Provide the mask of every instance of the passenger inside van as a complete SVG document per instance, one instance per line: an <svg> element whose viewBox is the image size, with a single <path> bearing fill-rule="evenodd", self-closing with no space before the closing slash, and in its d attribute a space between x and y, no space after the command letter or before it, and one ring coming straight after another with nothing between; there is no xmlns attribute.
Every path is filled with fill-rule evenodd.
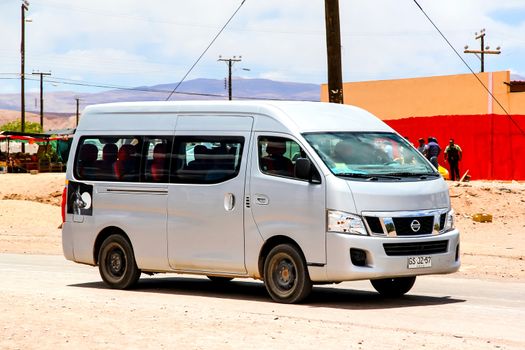
<svg viewBox="0 0 525 350"><path fill-rule="evenodd" d="M118 152L118 158L115 164L115 173L118 180L125 181L133 181L137 180L138 176L137 167L137 157L136 153L135 146L131 144L123 144L120 148Z"/></svg>
<svg viewBox="0 0 525 350"><path fill-rule="evenodd" d="M98 155L98 149L95 145L91 144L83 144L79 154L78 163L78 173L81 178L88 178L94 176L98 173L96 162Z"/></svg>
<svg viewBox="0 0 525 350"><path fill-rule="evenodd" d="M340 141L335 145L334 150L334 154L333 158L335 162L344 163L349 163L351 162L352 154L352 146L350 142L346 141Z"/></svg>
<svg viewBox="0 0 525 350"><path fill-rule="evenodd" d="M100 175L101 178L109 180L116 180L114 169L115 169L115 164L117 160L118 152L118 146L112 143L104 145L102 152L102 160L99 165Z"/></svg>
<svg viewBox="0 0 525 350"><path fill-rule="evenodd" d="M261 164L263 169L269 173L279 175L292 177L294 173L294 166L291 160L285 157L284 155L286 151L286 141L281 141L273 140L267 142L266 151L267 155L261 159Z"/></svg>
<svg viewBox="0 0 525 350"><path fill-rule="evenodd" d="M194 160L189 162L186 169L189 170L205 170L209 169L211 164L209 156L209 151L207 147L203 145L196 145L193 150L194 156Z"/></svg>

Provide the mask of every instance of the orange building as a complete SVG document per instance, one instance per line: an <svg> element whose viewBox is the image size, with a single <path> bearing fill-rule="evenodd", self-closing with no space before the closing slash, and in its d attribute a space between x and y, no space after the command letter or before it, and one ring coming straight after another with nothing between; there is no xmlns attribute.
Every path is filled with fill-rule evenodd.
<svg viewBox="0 0 525 350"><path fill-rule="evenodd" d="M470 74L403 79L345 83L343 87L345 103L358 106L367 110L381 118L401 134L409 137L414 144L418 138L433 136L437 138L443 150L451 137L463 150L463 159L460 165L460 170L463 174L467 169L473 179L525 180L525 162L523 158L525 147L525 81L511 81L509 71L478 73L477 77L484 83L486 90L474 76ZM322 84L321 89L321 101L328 101L327 84ZM447 166L441 154L440 164ZM494 95L497 101L490 96L487 89Z"/></svg>

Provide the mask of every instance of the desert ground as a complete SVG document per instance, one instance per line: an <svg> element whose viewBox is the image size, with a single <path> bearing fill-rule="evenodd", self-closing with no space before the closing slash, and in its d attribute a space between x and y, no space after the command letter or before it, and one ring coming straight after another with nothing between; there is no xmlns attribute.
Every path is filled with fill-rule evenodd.
<svg viewBox="0 0 525 350"><path fill-rule="evenodd" d="M432 297L414 296L404 304L385 302L370 294L333 289L318 293L316 297L336 302L324 307L318 305L280 306L271 302L260 285L238 282L241 293L227 288L217 294L202 279L170 280L159 287L155 279L147 280L141 293L115 291L104 288L97 275L98 269L67 262L61 258L60 201L65 179L63 174L42 174L0 174L0 266L6 274L4 283L0 284L0 310L6 323L0 323L0 348L120 348L243 348L247 347L266 348L277 346L289 348L295 343L301 348L334 348L341 344L345 348L422 348L525 348L525 337L513 333L503 340L491 333L491 321L505 328L505 319L497 320L503 314L493 314L477 305L468 310L464 320L447 329L432 330L432 317L423 317L420 326L429 330L419 331L418 325L411 327L366 326L351 318L350 305L355 306L354 313L361 312L365 320L374 312L381 317L408 320L411 312L427 313L429 308L439 320L446 320L451 309L461 311L461 303L456 307L453 301L436 296L435 285L443 284L447 296L462 285L474 285L468 293L458 288L457 295L476 295L476 289L480 290L479 300L490 310L501 306L513 328L525 323L523 283L525 279L525 183L488 181L449 182L452 205L456 213L456 225L461 231L462 266L459 272L436 279L429 277L415 289L415 293L430 291ZM493 222L479 223L471 220L475 213L493 214ZM17 275L7 261L19 261L25 272ZM499 296L500 287L517 290L509 301L503 293ZM495 291L494 301L503 305L492 305L493 300L480 294L490 289ZM58 278L52 282L33 282L46 275ZM38 261L31 265L19 260L32 256ZM177 334L168 335L161 329L170 329L171 321ZM157 337L159 343L147 343L149 335ZM354 304L336 303L348 297ZM177 285L175 295L168 289L173 283ZM296 339L284 339L294 334L304 334ZM356 327L354 332L347 332L345 326ZM145 329L135 329L144 322L148 324ZM337 340L338 335L345 335L345 341ZM112 332L112 322L119 322ZM49 264L51 271L43 270ZM67 268L68 273L58 277Z"/></svg>

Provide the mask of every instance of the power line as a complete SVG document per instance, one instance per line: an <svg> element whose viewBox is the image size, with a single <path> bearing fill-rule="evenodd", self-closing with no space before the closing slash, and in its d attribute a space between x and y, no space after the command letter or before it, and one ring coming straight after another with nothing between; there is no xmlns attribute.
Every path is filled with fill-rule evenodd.
<svg viewBox="0 0 525 350"><path fill-rule="evenodd" d="M213 44L226 27L231 21L235 16L240 9L242 7L246 0L242 0L241 4L238 7L232 15L223 26L215 36L210 43L187 72L181 80L176 86L166 99L167 102L170 99L173 94L186 78L208 50Z"/></svg>
<svg viewBox="0 0 525 350"><path fill-rule="evenodd" d="M499 106L510 119L514 125L518 128L523 135L525 135L525 132L520 126L508 112L499 101L487 87L463 58L446 37L438 27L432 20L417 1L418 0L413 0L413 1L421 11L424 15L434 27L450 47L456 54L478 81L488 93L491 97Z"/></svg>
<svg viewBox="0 0 525 350"><path fill-rule="evenodd" d="M120 90L133 91L143 92L158 93L167 93L171 90L152 89L146 88L132 87L128 87L109 84L99 83L88 83L77 81L71 81L71 79L66 79L70 81L64 81L59 78L54 78L50 79L47 79L47 82L68 85L103 88ZM202 93L186 92L174 92L182 95L190 95L210 97L227 97L223 95Z"/></svg>
<svg viewBox="0 0 525 350"><path fill-rule="evenodd" d="M79 81L74 81L71 79L56 77L46 79L46 83L52 83L77 86L94 87L108 89L143 92L154 93L160 93L165 94L173 91L169 90L134 87L128 87L108 84L100 83L90 83ZM177 91L173 94L184 95L206 97L227 98L227 95L207 93L189 92ZM237 99L248 100L287 101L291 99L285 99L265 97L241 96L236 96ZM17 80L20 78L4 77L0 77L0 80ZM304 101L317 102L318 100L299 99L291 101ZM24 80L33 81L40 81L36 78L25 77Z"/></svg>

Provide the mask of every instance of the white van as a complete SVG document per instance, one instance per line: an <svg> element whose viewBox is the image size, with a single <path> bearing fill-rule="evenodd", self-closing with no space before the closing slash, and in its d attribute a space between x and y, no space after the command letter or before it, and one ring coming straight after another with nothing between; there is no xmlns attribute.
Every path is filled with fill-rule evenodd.
<svg viewBox="0 0 525 350"><path fill-rule="evenodd" d="M143 273L171 272L206 275L214 282L224 282L236 278L261 278L274 301L290 303L302 301L309 293L313 284L369 279L377 291L384 295L399 296L409 291L418 275L452 273L460 268L459 233L455 226L446 183L436 170L412 145L379 119L364 110L352 106L312 102L197 101L193 102L152 102L107 104L87 107L77 128L67 169L67 186L64 194L62 242L65 257L75 262L98 266L102 278L111 288L131 288Z"/></svg>

